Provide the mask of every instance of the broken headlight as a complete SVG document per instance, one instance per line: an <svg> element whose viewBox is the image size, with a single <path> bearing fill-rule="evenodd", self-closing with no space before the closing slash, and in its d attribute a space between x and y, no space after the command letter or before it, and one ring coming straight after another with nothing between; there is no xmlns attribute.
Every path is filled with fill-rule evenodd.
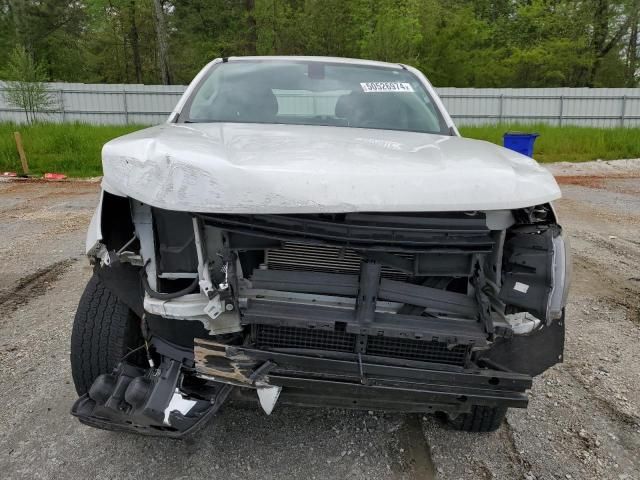
<svg viewBox="0 0 640 480"><path fill-rule="evenodd" d="M568 244L559 225L521 225L510 230L504 246L503 267L503 281L499 296L501 301L508 306L516 307L514 311L528 312L546 323L561 317L567 299L570 277L570 261Z"/></svg>
<svg viewBox="0 0 640 480"><path fill-rule="evenodd" d="M552 285L547 306L546 316L547 320L556 320L561 318L567 299L571 278L571 255L569 242L562 231L552 239L553 246L552 265L551 273L552 275Z"/></svg>

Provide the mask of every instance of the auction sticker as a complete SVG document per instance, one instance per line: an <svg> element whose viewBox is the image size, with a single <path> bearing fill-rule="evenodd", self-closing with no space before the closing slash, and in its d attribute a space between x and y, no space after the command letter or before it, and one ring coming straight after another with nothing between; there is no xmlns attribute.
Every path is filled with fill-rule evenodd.
<svg viewBox="0 0 640 480"><path fill-rule="evenodd" d="M414 92L414 90L410 83L400 82L362 82L360 84L362 88L364 93L387 92Z"/></svg>

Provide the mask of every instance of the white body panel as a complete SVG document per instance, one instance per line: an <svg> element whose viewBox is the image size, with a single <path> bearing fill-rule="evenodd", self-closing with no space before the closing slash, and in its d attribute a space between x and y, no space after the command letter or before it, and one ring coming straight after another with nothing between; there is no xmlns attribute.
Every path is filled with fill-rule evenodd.
<svg viewBox="0 0 640 480"><path fill-rule="evenodd" d="M550 202L560 197L560 191L552 175L530 158L487 142L448 136L398 131L319 126L217 123L213 124L166 124L130 134L107 143L103 149L104 189L112 193L129 196L156 207L182 211L261 214L378 211L454 211L514 209Z"/></svg>
<svg viewBox="0 0 640 480"><path fill-rule="evenodd" d="M102 205L104 193L102 190L100 193L100 199L92 217L87 232L85 240L85 253L89 254L94 251L97 245L102 239L101 223L102 213Z"/></svg>

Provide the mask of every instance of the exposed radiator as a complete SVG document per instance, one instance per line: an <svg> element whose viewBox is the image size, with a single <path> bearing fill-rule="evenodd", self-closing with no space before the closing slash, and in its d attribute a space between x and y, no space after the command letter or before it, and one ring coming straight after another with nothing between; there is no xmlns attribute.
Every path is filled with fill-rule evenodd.
<svg viewBox="0 0 640 480"><path fill-rule="evenodd" d="M359 274L361 259L352 249L330 246L313 245L289 242L284 242L283 248L266 251L266 260L267 268L274 270L297 270L349 274ZM401 281L408 279L408 274L383 265L382 270L382 277ZM413 254L396 254L409 259L413 259Z"/></svg>

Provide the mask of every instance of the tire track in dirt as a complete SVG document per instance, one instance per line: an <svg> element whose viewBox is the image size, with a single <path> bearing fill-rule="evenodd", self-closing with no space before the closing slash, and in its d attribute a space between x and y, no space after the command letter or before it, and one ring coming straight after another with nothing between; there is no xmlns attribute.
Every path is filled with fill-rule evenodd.
<svg viewBox="0 0 640 480"><path fill-rule="evenodd" d="M593 391L590 384L583 379L581 375L577 371L577 367L572 365L566 365L565 370L571 378L581 385L585 392L599 407L599 409L607 413L610 419L632 427L640 426L640 418L632 414L622 411L613 403L606 398L599 395Z"/></svg>
<svg viewBox="0 0 640 480"><path fill-rule="evenodd" d="M574 277L598 279L601 280L597 284L598 296L603 300L610 304L624 308L629 313L628 317L635 325L640 326L640 283L631 279L626 279L627 281L621 282L619 276L609 274L604 267L592 261L585 255L574 253L573 259L574 265Z"/></svg>
<svg viewBox="0 0 640 480"><path fill-rule="evenodd" d="M531 465L521 454L516 444L514 432L512 425L509 422L508 418L505 419L499 433L503 438L503 443L506 448L506 454L509 458L514 466L519 470L520 478L525 479L528 472L531 472Z"/></svg>
<svg viewBox="0 0 640 480"><path fill-rule="evenodd" d="M421 415L415 414L407 414L403 424L398 433L403 467L401 472L396 473L407 475L410 480L429 480L436 479L434 465L431 458L430 449L423 432L422 425Z"/></svg>
<svg viewBox="0 0 640 480"><path fill-rule="evenodd" d="M78 258L68 258L49 265L21 278L14 287L0 291L0 307L4 317L16 310L21 306L27 304L34 298L43 295L74 263L78 261Z"/></svg>

